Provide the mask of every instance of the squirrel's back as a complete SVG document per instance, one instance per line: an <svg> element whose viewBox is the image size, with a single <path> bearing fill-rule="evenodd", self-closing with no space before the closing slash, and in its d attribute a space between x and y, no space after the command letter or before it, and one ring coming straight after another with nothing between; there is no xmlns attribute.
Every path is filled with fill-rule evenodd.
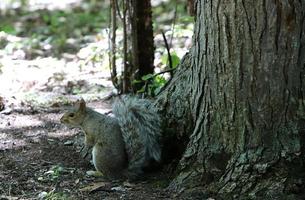
<svg viewBox="0 0 305 200"><path fill-rule="evenodd" d="M152 105L151 101L146 99L140 99L135 97L125 96L115 102L113 106L113 112L119 123L121 127L126 149L127 151L129 162L129 168L139 168L144 167L151 160L160 161L161 157L160 136L161 138L161 121L160 117L155 109Z"/></svg>

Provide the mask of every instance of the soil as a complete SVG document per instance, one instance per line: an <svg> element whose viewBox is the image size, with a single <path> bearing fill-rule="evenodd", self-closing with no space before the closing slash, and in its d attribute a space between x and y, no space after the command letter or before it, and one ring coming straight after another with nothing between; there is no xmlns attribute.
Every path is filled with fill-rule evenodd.
<svg viewBox="0 0 305 200"><path fill-rule="evenodd" d="M90 177L86 175L86 171L94 170L94 168L88 159L82 158L77 140L82 139L82 134L79 130L69 129L60 123L59 119L62 114L64 109L60 108L51 108L47 111L39 110L23 110L4 112L0 114L0 200L9 199L178 199L175 195L167 192L165 188L167 180L161 172L151 175L144 182L130 183L126 181L108 181L102 178ZM91 107L95 107L98 105L102 108L107 110L109 106L96 101L95 105L91 103Z"/></svg>
<svg viewBox="0 0 305 200"><path fill-rule="evenodd" d="M109 70L108 58L103 56L108 55L108 25L102 29L106 31L91 32L90 28L71 23L72 28L56 24L65 22L73 12L69 10L75 7L75 12L81 11L87 7L85 2L65 0L58 1L30 0L26 7L16 9L13 3L1 0L4 6L0 6L1 18L0 28L5 27L16 29L15 33L0 31L0 174L0 200L13 199L170 199L195 199L186 197L180 197L166 190L169 180L167 173L160 171L146 176L144 181L133 183L123 181L111 182L100 177L96 178L85 175L88 170L95 170L88 157L83 157L82 142L83 136L80 130L68 128L60 123L59 120L65 109L64 105L79 97L91 102L88 106L106 113L110 108L109 104L100 101L105 95L114 91L111 80ZM185 54L192 39L192 31L186 30L187 35L179 39L173 38L173 44L176 53L181 56ZM165 51L162 35L158 34L155 38L156 44L155 64L159 67L163 66L162 56ZM56 21L55 25L49 22L48 18ZM56 34L51 31L56 29L60 34ZM83 33L84 37L78 37L79 33ZM64 17L56 18L64 13ZM72 19L76 22L81 19ZM59 12L58 7L63 10ZM68 39L62 41L63 37Z"/></svg>

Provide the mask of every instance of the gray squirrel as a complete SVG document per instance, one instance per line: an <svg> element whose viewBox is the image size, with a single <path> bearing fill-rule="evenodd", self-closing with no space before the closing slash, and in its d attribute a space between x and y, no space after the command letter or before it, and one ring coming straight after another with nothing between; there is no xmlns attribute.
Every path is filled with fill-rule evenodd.
<svg viewBox="0 0 305 200"><path fill-rule="evenodd" d="M86 107L85 101L81 99L76 107L67 112L61 117L60 121L65 124L71 127L80 127L83 131L85 135L85 144L89 147L93 147L92 152L92 159L96 170L100 172L106 177L112 179L119 179L124 178L135 179L143 173L143 168L147 167L152 160L159 162L161 158L161 149L160 145L161 129L161 121L160 117L152 105L150 100L127 96L117 99L113 105L113 111L114 117L99 113L90 108Z"/></svg>

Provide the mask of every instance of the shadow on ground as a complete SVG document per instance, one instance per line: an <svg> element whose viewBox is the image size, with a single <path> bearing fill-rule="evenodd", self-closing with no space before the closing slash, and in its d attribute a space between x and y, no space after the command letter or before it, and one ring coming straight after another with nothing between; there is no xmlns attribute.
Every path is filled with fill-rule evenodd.
<svg viewBox="0 0 305 200"><path fill-rule="evenodd" d="M83 158L80 153L80 148L74 143L82 136L80 131L68 129L59 123L59 119L62 113L59 108L57 112L36 112L32 114L29 112L17 113L19 112L12 112L8 114L0 114L0 199L30 199L42 197L45 199L148 199L172 199L173 195L168 193L163 189L166 181L160 173L152 175L144 182L134 183L122 182L110 182L101 178L88 177L85 172L94 168L88 160ZM87 187L93 185L101 186L96 190Z"/></svg>

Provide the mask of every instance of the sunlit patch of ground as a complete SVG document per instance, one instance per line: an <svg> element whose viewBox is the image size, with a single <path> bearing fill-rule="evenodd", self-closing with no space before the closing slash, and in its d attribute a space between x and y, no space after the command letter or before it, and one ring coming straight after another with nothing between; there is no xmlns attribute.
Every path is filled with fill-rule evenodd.
<svg viewBox="0 0 305 200"><path fill-rule="evenodd" d="M31 11L34 11L40 9L50 9L48 10L60 9L65 10L63 9L68 9L72 6L79 4L83 1L81 0L28 0L27 3L27 4ZM3 10L14 9L18 8L22 6L22 1L2 0L1 0L0 5L0 9Z"/></svg>
<svg viewBox="0 0 305 200"><path fill-rule="evenodd" d="M11 13L6 18L12 18L13 21L4 21L0 23L0 96L3 100L0 103L5 105L5 109L19 108L25 105L47 107L51 106L57 101L64 103L68 102L71 96L81 96L85 99L99 99L103 97L113 90L110 79L108 52L108 34L101 28L100 32L84 36L78 31L81 27L60 30L66 26L64 22L69 15L71 8L89 5L92 2L85 2L78 0L30 0L26 1L20 0L1 0L0 5L1 15L5 16L6 11ZM52 11L45 12L41 9L51 10L62 9L66 14L54 11L56 15L63 15L62 17L52 18ZM91 15L83 15L80 11L77 20L88 20ZM75 39L69 36L81 35ZM12 33L1 32L1 27L2 29ZM32 12L38 8L40 12ZM20 9L27 10L21 13ZM29 27L34 30L26 30ZM69 31L74 34L68 35Z"/></svg>
<svg viewBox="0 0 305 200"><path fill-rule="evenodd" d="M110 75L109 70L105 67L109 63L99 62L94 62L89 59L91 55L93 42L92 44L88 44L88 47L81 48L79 52L75 55L71 54L65 55L61 58L49 57L40 57L40 56L30 60L26 59L27 52L23 49L13 49L10 53L6 49L0 50L0 64L1 68L0 79L0 95L6 99L8 105L14 103L21 104L17 100L23 101L23 103L42 104L48 105L53 100L63 100L65 95L81 95L90 98L100 98L106 95L113 89L109 76ZM9 43L23 39L13 36L11 36L2 32L2 37L7 37ZM99 40L96 45L101 45Z"/></svg>

